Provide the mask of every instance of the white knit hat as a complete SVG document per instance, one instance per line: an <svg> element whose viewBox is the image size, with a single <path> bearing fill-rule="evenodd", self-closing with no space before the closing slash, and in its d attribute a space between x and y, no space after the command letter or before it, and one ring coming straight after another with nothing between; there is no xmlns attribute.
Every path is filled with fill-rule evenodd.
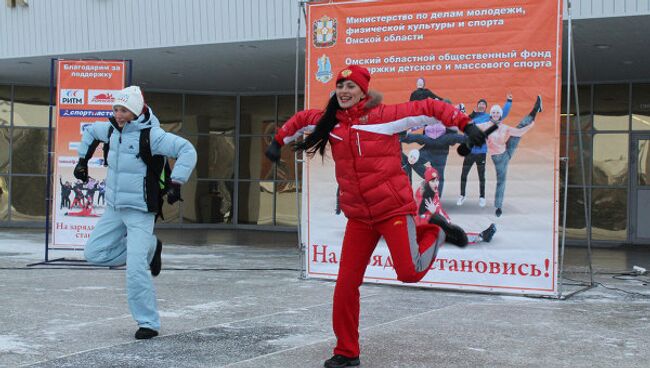
<svg viewBox="0 0 650 368"><path fill-rule="evenodd" d="M490 110L490 114L495 113L493 112L498 112L502 117L503 113L503 110L500 105L496 104L492 106Z"/></svg>
<svg viewBox="0 0 650 368"><path fill-rule="evenodd" d="M130 86L120 91L112 107L118 106L122 106L130 111L137 117L142 113L144 106L144 99L141 91L138 86Z"/></svg>

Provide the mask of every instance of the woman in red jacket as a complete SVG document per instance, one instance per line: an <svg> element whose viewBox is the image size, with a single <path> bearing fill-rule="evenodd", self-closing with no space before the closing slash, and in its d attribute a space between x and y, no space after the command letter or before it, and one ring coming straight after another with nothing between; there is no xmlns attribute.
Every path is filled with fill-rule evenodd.
<svg viewBox="0 0 650 368"><path fill-rule="evenodd" d="M296 150L303 150L312 155L317 152L323 155L327 144L330 144L340 191L340 208L348 219L343 242L333 304L333 327L337 340L334 356L325 362L325 367L342 367L359 365L359 288L371 256L379 240L383 235L390 252L399 281L412 283L421 280L430 268L439 246L444 240L444 233L437 225L427 224L416 226L414 218L417 210L409 180L401 166L401 147L397 133L410 128L440 121L447 126L456 126L467 134L470 144L484 144L485 134L470 122L470 118L449 104L431 99L392 105L381 104L377 97L371 98L368 94L370 74L366 68L352 65L342 70L336 77L336 93L331 97L325 110L310 109L299 112L284 124L267 150L266 156L273 161L279 161L281 147L301 137L304 132L312 131L304 140L294 145Z"/></svg>

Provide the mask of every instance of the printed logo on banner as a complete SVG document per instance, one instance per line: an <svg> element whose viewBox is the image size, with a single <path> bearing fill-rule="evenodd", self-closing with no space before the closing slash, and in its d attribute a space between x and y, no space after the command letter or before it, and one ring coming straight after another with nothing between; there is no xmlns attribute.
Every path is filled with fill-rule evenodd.
<svg viewBox="0 0 650 368"><path fill-rule="evenodd" d="M331 80L333 76L331 63L329 58L324 53L317 61L318 65L318 69L316 73L316 79L322 83L326 83Z"/></svg>
<svg viewBox="0 0 650 368"><path fill-rule="evenodd" d="M103 118L101 117L110 118L113 114L113 110L88 110L66 109L60 109L59 115L62 117L80 117L84 118L91 117L96 117Z"/></svg>
<svg viewBox="0 0 650 368"><path fill-rule="evenodd" d="M115 101L115 95L120 91L116 90L97 90L91 89L88 93L88 103L94 105L112 105Z"/></svg>
<svg viewBox="0 0 650 368"><path fill-rule="evenodd" d="M323 17L317 20L313 24L313 43L315 47L320 48L332 47L336 44L337 32L337 20L324 15Z"/></svg>
<svg viewBox="0 0 650 368"><path fill-rule="evenodd" d="M84 104L84 89L61 89L60 94L60 104L65 105L63 104L72 105L80 105Z"/></svg>

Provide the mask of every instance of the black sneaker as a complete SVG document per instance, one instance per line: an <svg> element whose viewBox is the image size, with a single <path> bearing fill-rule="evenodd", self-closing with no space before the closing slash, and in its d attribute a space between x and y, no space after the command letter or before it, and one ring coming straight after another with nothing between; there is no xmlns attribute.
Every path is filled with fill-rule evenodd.
<svg viewBox="0 0 650 368"><path fill-rule="evenodd" d="M136 331L135 335L135 339L150 339L156 336L158 336L158 331L151 329L143 327L141 327Z"/></svg>
<svg viewBox="0 0 650 368"><path fill-rule="evenodd" d="M446 242L453 244L460 247L464 247L468 245L468 238L466 232L459 226L449 222L441 215L434 215L429 219L429 223L437 225L444 231L446 238Z"/></svg>
<svg viewBox="0 0 650 368"><path fill-rule="evenodd" d="M153 277L155 277L159 275L161 271L162 262L161 257L162 247L162 243L158 238L155 252L152 260L150 264L150 270Z"/></svg>
<svg viewBox="0 0 650 368"><path fill-rule="evenodd" d="M489 227L480 233L480 236L484 242L490 242L496 232L496 226L493 222Z"/></svg>
<svg viewBox="0 0 650 368"><path fill-rule="evenodd" d="M336 368L352 366L359 366L360 362L359 357L349 358L342 355L337 354L332 357L324 362L324 368Z"/></svg>
<svg viewBox="0 0 650 368"><path fill-rule="evenodd" d="M497 208L495 212L495 214L498 218L499 217L502 215L502 210L501 208Z"/></svg>

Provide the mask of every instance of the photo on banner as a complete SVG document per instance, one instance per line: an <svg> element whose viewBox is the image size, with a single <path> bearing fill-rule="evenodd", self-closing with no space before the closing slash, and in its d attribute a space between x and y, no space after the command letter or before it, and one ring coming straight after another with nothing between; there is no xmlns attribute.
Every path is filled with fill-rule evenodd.
<svg viewBox="0 0 650 368"><path fill-rule="evenodd" d="M460 156L456 151L465 138L462 132L435 123L411 129L395 137L401 141L404 170L410 178L419 215L440 214L467 232L471 244L464 249L445 242L427 276L415 286L495 292L552 295L557 294L558 248L557 240L560 94L561 83L562 1L537 0L521 1L485 0L480 2L465 0L414 1L379 0L370 2L360 1L311 2L307 6L306 109L323 109L335 87L335 74L348 65L361 65L371 72L370 90L381 92L384 104L396 104L423 98L436 98L447 101L468 114L482 130L495 126L485 146L473 148L467 156ZM306 163L304 185L303 238L305 242L307 276L317 278L336 278L346 219L337 207L337 186L330 152L323 160L317 155ZM382 239L371 259L364 281L398 284L387 247Z"/></svg>
<svg viewBox="0 0 650 368"><path fill-rule="evenodd" d="M57 77L55 154L54 159L54 187L52 217L53 240L49 248L82 249L99 219L103 213L106 205L105 190L106 170L101 143L88 163L89 171L89 181L84 183L74 177L73 171L78 161L78 148L84 129L97 121L105 121L112 116L112 105L118 92L125 87L125 61L65 60L58 60Z"/></svg>

